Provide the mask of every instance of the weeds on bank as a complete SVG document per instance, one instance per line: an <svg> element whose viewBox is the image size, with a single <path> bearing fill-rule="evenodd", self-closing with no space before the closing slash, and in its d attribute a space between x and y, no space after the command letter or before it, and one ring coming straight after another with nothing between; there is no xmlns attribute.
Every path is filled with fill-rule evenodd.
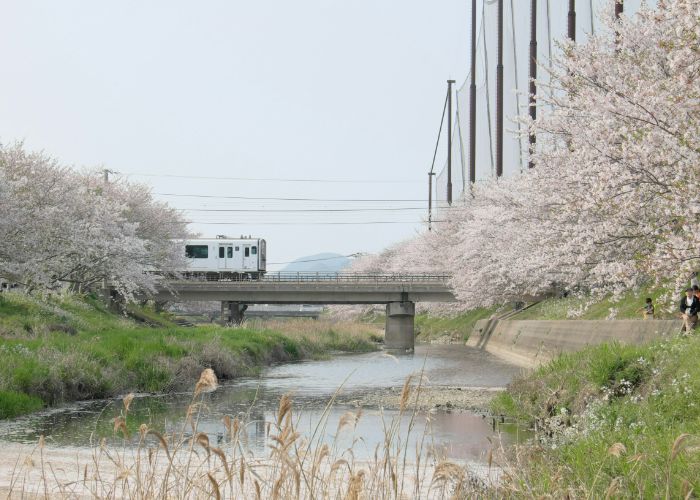
<svg viewBox="0 0 700 500"><path fill-rule="evenodd" d="M430 341L443 337L447 337L452 340L461 341L467 341L477 321L489 318L501 308L497 306L488 308L478 308L461 313L455 316L442 317L425 314L420 314L416 316L416 328L419 340L424 341Z"/></svg>
<svg viewBox="0 0 700 500"><path fill-rule="evenodd" d="M167 318L143 311L152 325L157 318L162 326L150 327L109 312L96 299L66 295L43 298L16 293L0 294L0 418L8 418L37 409L37 401L49 406L66 401L105 398L131 391L150 392L164 392L183 389L205 367L213 368L221 377L227 379L256 373L262 365L319 356L331 350L366 351L376 349L376 334L364 327L326 322L302 321L278 322L258 325L254 328L224 328L212 325L190 328L168 325Z"/></svg>
<svg viewBox="0 0 700 500"><path fill-rule="evenodd" d="M530 374L514 380L507 392L498 395L492 405L494 411L510 415L531 426L536 433L536 440L529 445L513 448L504 484L517 494L597 498L644 497L684 498L700 490L700 367L700 338L690 337L670 339L643 346L603 345L563 356Z"/></svg>
<svg viewBox="0 0 700 500"><path fill-rule="evenodd" d="M30 456L18 458L9 489L10 494L74 497L87 494L101 498L271 498L275 499L320 498L367 499L390 498L467 498L476 495L489 495L484 482L474 476L466 466L446 460L431 444L428 425L421 434L414 449L409 447L409 438L416 430L417 405L411 409L410 404L415 392L420 393L423 378L420 373L409 377L402 388L399 414L390 420L381 418L385 438L367 459L359 459L355 454L363 438L354 435L354 429L362 416L362 410L346 412L340 419L336 429L328 429L328 418L335 396L329 402L313 430L305 436L300 432L295 417L293 399L287 395L281 397L276 415L264 424L265 440L270 453L257 457L248 449L246 427L260 423L250 420L250 413L223 417L223 439L213 442L208 434L198 430L199 416L207 410L207 393L216 389L217 381L212 370L204 370L196 384L183 426L179 431L164 435L142 423L138 428L138 443L135 448L126 445L131 427L129 410L133 396L124 397L122 410L114 420L114 432L123 436L125 445L109 448L104 441L92 452L86 463L78 464L73 471L54 468L46 456L43 439ZM353 438L350 447L343 447L339 438L349 432ZM404 418L410 419L407 429L401 433L400 424Z"/></svg>
<svg viewBox="0 0 700 500"><path fill-rule="evenodd" d="M264 330L284 332L285 337L297 342L308 350L312 354L321 354L333 351L358 352L367 352L376 350L374 343L382 342L384 337L383 326L379 327L374 325L352 321L335 321L323 318L317 319L296 318L282 321L278 320L255 321L248 324L258 330Z"/></svg>

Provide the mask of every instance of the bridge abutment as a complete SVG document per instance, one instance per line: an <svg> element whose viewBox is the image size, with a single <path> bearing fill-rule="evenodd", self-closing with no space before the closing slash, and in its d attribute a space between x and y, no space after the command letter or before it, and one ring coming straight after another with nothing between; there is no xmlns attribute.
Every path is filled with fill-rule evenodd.
<svg viewBox="0 0 700 500"><path fill-rule="evenodd" d="M240 325L243 321L244 317L244 313L248 307L246 304L241 304L240 302L228 301L221 301L221 313L222 321L231 324Z"/></svg>
<svg viewBox="0 0 700 500"><path fill-rule="evenodd" d="M414 322L415 312L415 303L406 301L404 302L391 302L387 304L386 309L385 340L385 345L386 349L407 350L413 351L415 344Z"/></svg>

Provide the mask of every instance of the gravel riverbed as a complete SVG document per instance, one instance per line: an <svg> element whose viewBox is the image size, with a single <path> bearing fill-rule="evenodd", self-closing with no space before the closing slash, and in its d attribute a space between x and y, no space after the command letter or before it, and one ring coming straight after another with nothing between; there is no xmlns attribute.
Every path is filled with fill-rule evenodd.
<svg viewBox="0 0 700 500"><path fill-rule="evenodd" d="M422 385L419 391L414 387L410 394L407 407L412 409L416 408L423 411L468 411L476 413L488 413L488 406L494 395L506 389L502 387L474 387L440 386ZM339 398L339 403L360 407L374 407L388 409L399 409L403 389L402 385L388 388L375 389L365 392L356 392L344 395Z"/></svg>

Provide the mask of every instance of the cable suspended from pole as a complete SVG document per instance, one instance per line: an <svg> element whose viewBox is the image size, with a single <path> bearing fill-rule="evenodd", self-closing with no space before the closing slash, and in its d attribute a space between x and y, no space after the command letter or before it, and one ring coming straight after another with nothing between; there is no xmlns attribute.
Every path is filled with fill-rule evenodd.
<svg viewBox="0 0 700 500"><path fill-rule="evenodd" d="M431 171L428 174L429 178L429 182L428 189L429 187L428 199L428 230L431 231L432 229L432 191L433 189L432 184L432 180L435 173Z"/></svg>
<svg viewBox="0 0 700 500"><path fill-rule="evenodd" d="M515 97L517 114L521 114L520 95L523 89L519 87L520 81L518 75L518 60L516 46L515 12L514 0L510 0L511 24L511 28L513 55L513 61L512 59L515 88ZM518 159L519 171L522 172L524 163L523 152L523 140L521 130L521 123L519 119L516 123L517 129L518 155Z"/></svg>
<svg viewBox="0 0 700 500"><path fill-rule="evenodd" d="M491 98L489 74L489 65L486 22L486 9L484 5L482 12L482 40L484 52L484 69L486 97L485 101L486 103L487 127L489 143L488 154L489 152L490 172L493 176L495 167L494 156L494 141L493 134L494 134L491 110L492 103Z"/></svg>
<svg viewBox="0 0 700 500"><path fill-rule="evenodd" d="M462 193L466 192L466 183L467 181L466 170L464 148L464 144L462 132L461 120L459 112L459 92L455 91L455 123L457 128L456 133L459 140L459 153L460 167L462 186Z"/></svg>
<svg viewBox="0 0 700 500"><path fill-rule="evenodd" d="M428 210L428 222L429 230L431 230L432 214L432 178L435 174L434 169L435 162L441 136L441 132L443 127L445 115L447 109L448 101L448 96L446 96L443 108L441 119L432 161L431 168L428 174L429 178L429 187Z"/></svg>

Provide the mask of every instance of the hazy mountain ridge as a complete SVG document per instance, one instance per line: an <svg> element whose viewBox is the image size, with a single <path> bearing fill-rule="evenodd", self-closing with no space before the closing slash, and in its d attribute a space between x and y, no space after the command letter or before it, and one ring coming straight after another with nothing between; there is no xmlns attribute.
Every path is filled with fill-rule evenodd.
<svg viewBox="0 0 700 500"><path fill-rule="evenodd" d="M288 264L279 271L284 272L322 272L326 273L333 272L339 272L346 268L352 262L348 257L335 253L326 252L298 258Z"/></svg>

